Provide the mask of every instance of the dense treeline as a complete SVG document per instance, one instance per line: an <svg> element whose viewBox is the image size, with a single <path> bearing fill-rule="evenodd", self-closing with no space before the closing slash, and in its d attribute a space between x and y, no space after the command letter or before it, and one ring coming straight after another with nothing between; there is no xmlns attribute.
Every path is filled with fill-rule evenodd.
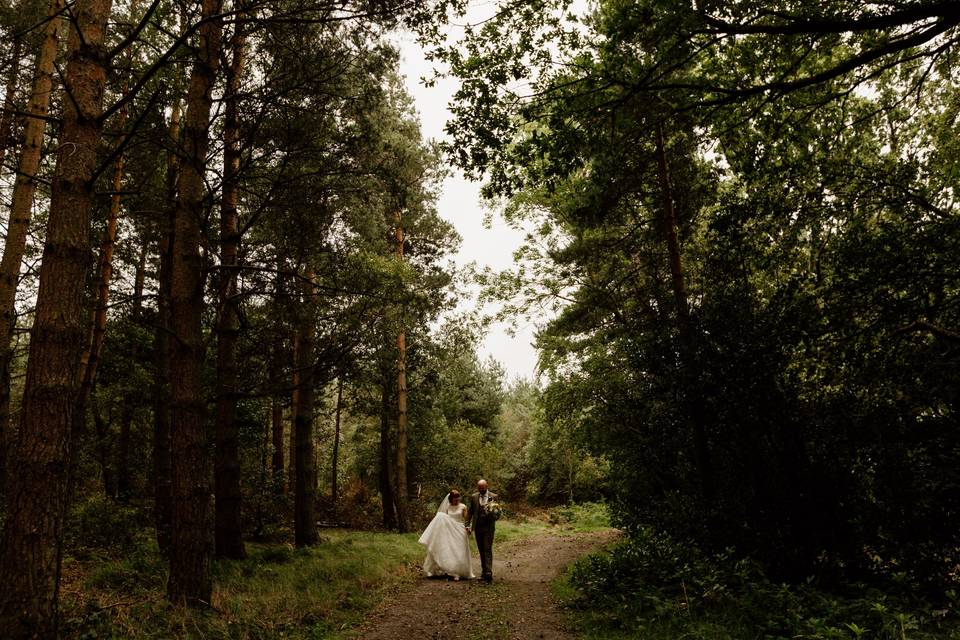
<svg viewBox="0 0 960 640"><path fill-rule="evenodd" d="M955 3L917 1L896 3L598 2L584 9L547 1L499 4L454 42L431 32L435 53L461 82L450 127L452 154L467 171L486 178L486 195L502 199L506 216L532 232L515 271L485 276L489 296L512 301L512 311L549 308L557 314L537 336L546 371L545 417L609 460L616 519L630 532L651 526L714 551L731 547L760 561L775 578L841 581L901 575L940 598L955 586L960 526L958 395L958 316L957 107L958 10Z"/></svg>
<svg viewBox="0 0 960 640"><path fill-rule="evenodd" d="M152 520L159 553L168 560L167 596L175 603L210 604L213 558L244 558L246 540L291 522L298 547L318 542L317 520L338 518L337 500L347 492L370 507L370 489L379 494L384 523L405 531L414 525L407 502L414 483L466 482L464 470L438 475L426 464L428 423L442 431L461 420L463 390L443 402L445 362L458 357L479 398L475 413L462 418L486 425L500 410L501 374L476 362L474 336L452 348L436 327L456 301L458 276L450 258L460 239L435 208L437 189L444 174L438 150L421 137L417 116L402 86L390 30L426 19L425 7L400 3L206 1L198 3L27 0L1 8L4 89L0 137L0 175L7 228L0 277L0 457L3 462L0 621L4 637L51 637L56 633L58 592L65 540L102 539L87 526L97 518L112 526L101 499L133 505ZM336 415L336 433L326 434L328 410ZM339 449L346 433L361 440Z"/></svg>

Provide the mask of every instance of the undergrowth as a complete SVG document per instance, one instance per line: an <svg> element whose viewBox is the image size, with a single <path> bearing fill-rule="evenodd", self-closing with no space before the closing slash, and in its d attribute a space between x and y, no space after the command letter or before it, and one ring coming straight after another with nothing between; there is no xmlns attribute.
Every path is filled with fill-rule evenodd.
<svg viewBox="0 0 960 640"><path fill-rule="evenodd" d="M584 638L665 640L681 638L711 640L859 639L900 640L960 639L960 619L957 612L958 598L956 592L948 592L943 603L931 603L895 579L882 587L854 583L828 592L812 579L798 586L771 582L757 563L728 554L707 555L688 544L681 544L660 533L646 530L607 549L581 559L553 584L558 597L569 609Z"/></svg>

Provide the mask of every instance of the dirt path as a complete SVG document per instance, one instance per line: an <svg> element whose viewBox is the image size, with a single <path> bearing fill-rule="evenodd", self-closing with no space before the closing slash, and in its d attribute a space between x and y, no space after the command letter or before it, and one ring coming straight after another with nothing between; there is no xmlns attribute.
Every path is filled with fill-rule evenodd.
<svg viewBox="0 0 960 640"><path fill-rule="evenodd" d="M616 538L615 531L568 535L545 534L494 548L494 583L489 585L477 580L457 582L424 578L376 610L358 636L364 640L426 640L455 638L465 640L566 640L572 637L564 629L562 614L556 609L549 584L562 570L580 556ZM474 572L479 575L479 561L474 547Z"/></svg>

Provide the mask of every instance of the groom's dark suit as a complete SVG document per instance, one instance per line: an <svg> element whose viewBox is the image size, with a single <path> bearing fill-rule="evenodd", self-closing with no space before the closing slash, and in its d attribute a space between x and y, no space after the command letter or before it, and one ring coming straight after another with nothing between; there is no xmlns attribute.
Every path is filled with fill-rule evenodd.
<svg viewBox="0 0 960 640"><path fill-rule="evenodd" d="M495 519L482 513L481 502L481 496L479 492L475 492L471 497L470 506L470 527L474 531L481 560L482 573L481 577L485 580L492 580L493 555L492 548L495 531ZM486 501L496 501L497 495L488 490L485 497Z"/></svg>

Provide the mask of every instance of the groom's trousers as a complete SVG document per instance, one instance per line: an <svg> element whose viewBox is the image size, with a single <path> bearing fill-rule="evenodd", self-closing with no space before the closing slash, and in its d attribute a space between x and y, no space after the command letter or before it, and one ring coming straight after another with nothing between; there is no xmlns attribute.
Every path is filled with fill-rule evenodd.
<svg viewBox="0 0 960 640"><path fill-rule="evenodd" d="M478 526L475 532L478 549L481 561L481 577L484 579L492 579L493 559L492 549L495 530L495 524L491 523Z"/></svg>

